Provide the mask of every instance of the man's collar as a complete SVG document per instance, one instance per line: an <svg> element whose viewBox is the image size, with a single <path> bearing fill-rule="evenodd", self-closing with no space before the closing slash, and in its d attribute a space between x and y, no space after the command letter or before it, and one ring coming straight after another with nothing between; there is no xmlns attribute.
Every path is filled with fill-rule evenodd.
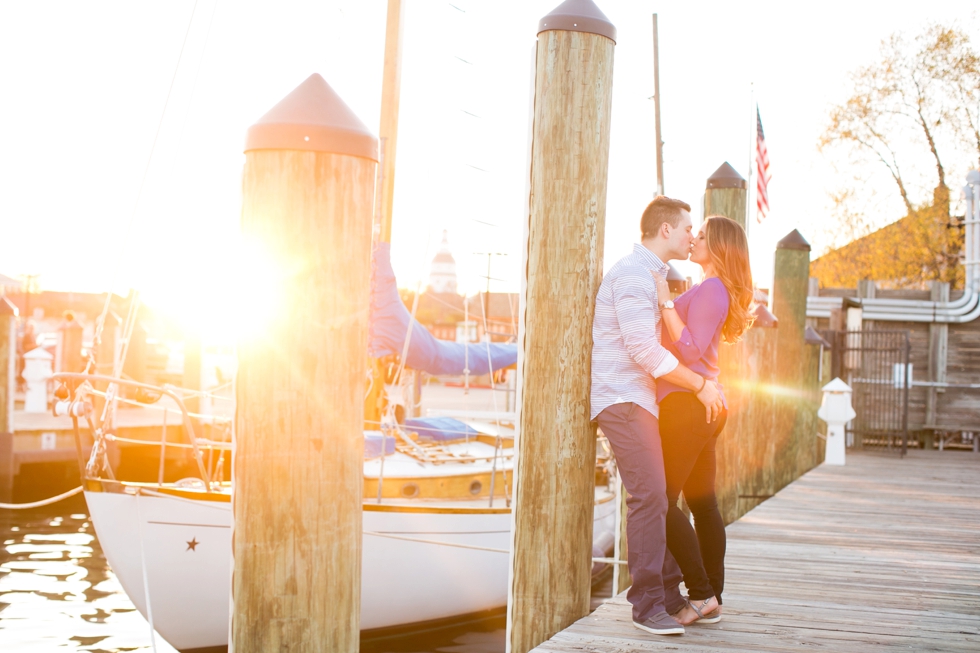
<svg viewBox="0 0 980 653"><path fill-rule="evenodd" d="M666 263L659 258L655 253L640 243L634 244L634 253L639 255L644 263L652 270L665 275L669 267Z"/></svg>

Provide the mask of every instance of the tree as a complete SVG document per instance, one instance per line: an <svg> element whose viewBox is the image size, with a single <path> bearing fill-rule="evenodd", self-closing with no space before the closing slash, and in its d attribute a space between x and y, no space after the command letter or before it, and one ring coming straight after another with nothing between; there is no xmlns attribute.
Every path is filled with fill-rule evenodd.
<svg viewBox="0 0 980 653"><path fill-rule="evenodd" d="M980 160L980 59L965 32L954 27L933 25L911 40L899 33L882 42L878 61L859 69L852 76L853 92L846 101L832 108L827 128L820 141L820 150L836 156L842 152L853 157L870 159L888 171L905 206L906 218L895 224L899 227L861 244L862 251L877 244L887 251L865 252L863 268L855 260L853 272L845 272L847 260L838 260L833 267L841 274L833 274L837 280L853 276L891 280L901 285L921 285L931 279L954 281L962 242L962 229L950 228L950 193L947 183L947 160L968 165ZM848 204L865 191L860 174L854 175L856 183L831 194L839 213L855 221L848 224L853 236L865 236L878 221L861 218ZM900 256L886 254L890 243L895 244L892 232L900 233L906 228L905 241L910 251L903 249ZM922 178L933 190L930 200L916 203L915 195L921 195ZM855 227L865 233L852 233Z"/></svg>

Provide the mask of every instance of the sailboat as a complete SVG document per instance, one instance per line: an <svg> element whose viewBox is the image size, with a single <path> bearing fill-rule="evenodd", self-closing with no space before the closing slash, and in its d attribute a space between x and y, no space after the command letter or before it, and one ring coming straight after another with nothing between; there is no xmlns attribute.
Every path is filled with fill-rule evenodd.
<svg viewBox="0 0 980 653"><path fill-rule="evenodd" d="M55 375L64 385L59 410L75 418L77 443L82 441L79 422L87 422L95 445L86 461L79 452L85 498L105 556L127 594L156 632L180 651L220 651L228 645L233 559L232 485L222 478L224 456L233 445L213 427L208 438L197 432L200 421L214 418L189 413L178 390L122 380L118 367L113 377L77 373ZM395 419L393 410L366 420L362 504L361 628L365 631L417 624L478 613L506 606L516 423L513 415L498 414L492 419L429 417ZM515 364L517 345L505 343L456 343L436 339L409 314L399 297L390 261L390 200L382 187L381 236L373 252L369 349L372 356L399 355L401 366L432 374L491 374ZM111 439L112 408L122 387L147 396L165 396L175 406L188 442L166 445L187 447L198 474L172 483L147 483L117 478L105 452ZM593 528L593 557L602 559L613 547L618 502L609 480L616 476L608 446L600 446L597 459ZM384 98L391 96L387 56L381 139L393 139L393 133L385 134L386 111ZM390 194L394 162L390 155L381 173ZM375 373L371 391L384 392ZM105 406L97 417L93 404Z"/></svg>
<svg viewBox="0 0 980 653"><path fill-rule="evenodd" d="M509 497L512 486L514 424L505 416L491 421L440 417L411 419L365 434L362 561L361 626L366 631L446 619L499 608L506 604L511 521ZM217 478L219 465L208 463L207 451L228 451L231 443L200 438L178 392L114 378L113 383L167 396L177 405L200 476L171 483L138 483L114 478L104 454L106 434L95 425L95 447L85 467L84 494L106 558L135 606L163 638L180 651L218 651L227 646L232 568L232 485ZM407 358L425 362L442 373L461 372L465 364L476 374L504 368L516 359L516 346L497 343L460 344L435 340L410 316L398 297L386 247L376 251L372 298L372 319L377 347L396 347L399 341L382 342L403 325L417 336ZM599 446L593 528L593 555L602 558L613 548L617 504L608 478L615 473L607 448ZM59 380L81 383L61 408L69 415L90 415L91 384L108 379L93 375L61 374Z"/></svg>

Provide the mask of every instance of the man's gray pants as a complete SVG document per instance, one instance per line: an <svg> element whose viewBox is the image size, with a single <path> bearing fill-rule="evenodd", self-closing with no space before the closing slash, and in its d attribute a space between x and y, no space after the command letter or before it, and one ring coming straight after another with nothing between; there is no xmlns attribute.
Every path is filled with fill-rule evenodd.
<svg viewBox="0 0 980 653"><path fill-rule="evenodd" d="M658 419L639 405L629 402L609 406L598 415L597 420L600 428L612 447L623 483L628 495L627 537L628 564L633 583L627 593L627 598L632 605L633 620L640 622L663 611L672 614L684 606L685 602L677 587L682 579L681 571L667 548L665 519L668 507L664 466Z"/></svg>

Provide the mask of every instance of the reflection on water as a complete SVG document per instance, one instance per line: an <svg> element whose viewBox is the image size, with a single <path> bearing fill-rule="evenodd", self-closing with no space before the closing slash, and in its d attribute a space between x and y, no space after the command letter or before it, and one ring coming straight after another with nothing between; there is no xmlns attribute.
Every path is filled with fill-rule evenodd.
<svg viewBox="0 0 980 653"><path fill-rule="evenodd" d="M51 507L27 511L0 511L0 538L4 542L0 554L0 650L30 653L48 653L54 650L104 652L152 650L149 627L126 596L106 562L88 517L84 499L76 497ZM158 638L156 651L173 653L174 649Z"/></svg>
<svg viewBox="0 0 980 653"><path fill-rule="evenodd" d="M104 653L153 650L148 623L134 607L109 568L88 517L84 499L76 497L50 507L27 511L0 511L0 635L0 651L15 653L48 653L53 650ZM459 623L429 631L406 633L363 641L363 653L502 653L505 648L505 618L501 613L484 619ZM594 607L601 595L607 596L611 585L608 579L594 589ZM174 653L174 649L161 638L156 637L157 653Z"/></svg>

